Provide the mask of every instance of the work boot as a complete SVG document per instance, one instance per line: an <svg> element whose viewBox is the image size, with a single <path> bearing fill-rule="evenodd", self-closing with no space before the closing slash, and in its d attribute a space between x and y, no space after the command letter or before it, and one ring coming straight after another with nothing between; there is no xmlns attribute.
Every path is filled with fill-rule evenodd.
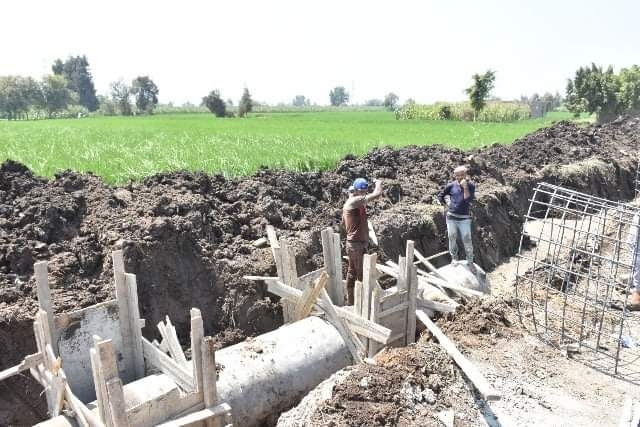
<svg viewBox="0 0 640 427"><path fill-rule="evenodd" d="M627 309L631 311L640 311L640 292L636 291L633 291L629 298L627 302Z"/></svg>

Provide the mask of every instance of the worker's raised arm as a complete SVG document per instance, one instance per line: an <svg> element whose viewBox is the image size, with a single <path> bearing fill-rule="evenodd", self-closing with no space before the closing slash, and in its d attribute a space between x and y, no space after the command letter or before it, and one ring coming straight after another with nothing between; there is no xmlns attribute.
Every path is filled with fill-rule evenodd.
<svg viewBox="0 0 640 427"><path fill-rule="evenodd" d="M368 202L374 200L378 198L382 195L383 188L382 187L382 182L380 179L376 179L378 180L375 180L375 188L373 192L369 194L366 195L366 201Z"/></svg>

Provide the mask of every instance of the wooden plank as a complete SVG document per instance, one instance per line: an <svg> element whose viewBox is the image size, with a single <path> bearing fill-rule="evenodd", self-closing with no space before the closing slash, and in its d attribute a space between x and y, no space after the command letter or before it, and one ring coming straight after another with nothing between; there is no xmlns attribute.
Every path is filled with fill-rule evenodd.
<svg viewBox="0 0 640 427"><path fill-rule="evenodd" d="M42 353L38 352L33 354L27 355L19 364L12 367L4 370L0 372L0 382L8 378L35 367L39 364L43 363L43 357Z"/></svg>
<svg viewBox="0 0 640 427"><path fill-rule="evenodd" d="M376 324L380 322L380 318L379 316L381 309L381 304L380 299L383 292L380 288L376 286L372 291L371 300L371 304L370 311L369 320ZM381 348L380 344L372 340L368 340L368 357L374 357Z"/></svg>
<svg viewBox="0 0 640 427"><path fill-rule="evenodd" d="M143 337L143 348L144 356L148 364L158 369L166 375L170 377L175 383L185 391L190 393L194 391L194 382L193 375L182 366L177 363L171 358L158 349Z"/></svg>
<svg viewBox="0 0 640 427"><path fill-rule="evenodd" d="M344 305L344 293L341 282L342 276L342 271L337 269L335 258L336 259L333 228L328 227L321 231L321 237L324 263L325 269L329 277L329 282L327 287L327 291L333 303L340 306ZM338 256L341 254L338 251Z"/></svg>
<svg viewBox="0 0 640 427"><path fill-rule="evenodd" d="M176 362L185 367L187 367L187 361L179 341L175 328L170 319L168 315L166 317L166 332L169 339L168 343L173 357Z"/></svg>
<svg viewBox="0 0 640 427"><path fill-rule="evenodd" d="M362 282L358 281L356 281L354 287L354 313L358 314L358 315L362 316L362 293L363 291L362 286L363 288Z"/></svg>
<svg viewBox="0 0 640 427"><path fill-rule="evenodd" d="M204 409L164 423L158 425L158 427L180 427L187 426L194 423L204 421L212 418L223 417L231 413L232 409L228 403L221 403L221 404Z"/></svg>
<svg viewBox="0 0 640 427"><path fill-rule="evenodd" d="M204 338L204 327L200 309L192 308L190 312L191 318L191 330L190 334L192 363L194 382L195 392L202 393L203 389L202 353L202 341Z"/></svg>
<svg viewBox="0 0 640 427"><path fill-rule="evenodd" d="M106 409L108 403L106 399L106 383L101 374L100 366L96 348L90 348L90 358L92 369L92 373L96 395L96 399L100 420L105 423L108 415ZM94 336L94 344L98 341Z"/></svg>
<svg viewBox="0 0 640 427"><path fill-rule="evenodd" d="M358 333L386 345L391 333L391 331L386 328L362 318L353 312L351 308L339 307L334 307L341 318L348 322L351 328L358 327ZM273 293L281 297L296 300L302 296L302 291L287 286L277 278L265 276L243 276L244 279L253 280L259 280L267 283L269 292ZM315 303L319 308L324 310L325 302L320 299Z"/></svg>
<svg viewBox="0 0 640 427"><path fill-rule="evenodd" d="M64 372L60 370L57 375L53 375L51 384L52 404L53 409L51 414L53 418L54 417L60 415L63 408L65 395L65 389L67 382Z"/></svg>
<svg viewBox="0 0 640 427"><path fill-rule="evenodd" d="M416 314L418 319L425 325L438 341L440 344L454 360L472 383L485 400L490 401L500 400L501 396L486 380L470 361L459 351L455 345L431 320L423 311L417 309Z"/></svg>
<svg viewBox="0 0 640 427"><path fill-rule="evenodd" d="M395 305L395 306L380 312L377 317L378 317L379 321L378 323L383 324L382 320L391 315L398 312L403 311L407 309L409 305L408 301L404 301L399 304Z"/></svg>
<svg viewBox="0 0 640 427"><path fill-rule="evenodd" d="M423 258L427 260L428 261L432 261L432 260L442 256L450 254L449 253L449 251L447 250ZM421 259L412 263L417 266L422 263Z"/></svg>
<svg viewBox="0 0 640 427"><path fill-rule="evenodd" d="M65 387L65 399L70 408L73 410L77 423L82 427L104 427L105 425L102 421L96 417L94 413L89 410L72 392L68 383Z"/></svg>
<svg viewBox="0 0 640 427"><path fill-rule="evenodd" d="M415 242L412 240L407 240L406 245L405 262L405 266L406 270L405 273L405 277L410 280L411 271L411 267L413 262L415 251Z"/></svg>
<svg viewBox="0 0 640 427"><path fill-rule="evenodd" d="M438 271L436 267L423 256L422 255L417 249L414 249L414 254L417 259L424 265L426 266L429 271L430 271L439 278L440 278L446 281L446 278ZM413 259L410 260L413 261Z"/></svg>
<svg viewBox="0 0 640 427"><path fill-rule="evenodd" d="M99 368L99 380L104 383L102 398L105 405L103 409L105 416L105 421L108 426L119 427L129 423L123 424L122 416L126 416L126 411L122 408L123 413L121 414L113 411L120 410L120 401L124 402L124 397L121 382L119 391L114 383L111 384L111 391L108 386L112 380L116 379L120 382L115 351L111 339L99 340L95 345Z"/></svg>
<svg viewBox="0 0 640 427"><path fill-rule="evenodd" d="M203 398L205 407L211 407L217 404L217 388L216 384L217 380L216 364L215 359L215 340L211 337L205 337L202 342L201 351L202 349L203 392ZM219 420L215 420L210 418L206 420L206 427L217 427L220 425Z"/></svg>
<svg viewBox="0 0 640 427"><path fill-rule="evenodd" d="M285 238L281 238L279 243L280 243L283 277L283 283L295 289L300 289L296 265L295 262L295 254L292 248L288 244ZM282 303L283 307L283 315L285 323L288 323L294 320L295 299L291 300L286 298Z"/></svg>
<svg viewBox="0 0 640 427"><path fill-rule="evenodd" d="M297 321L309 316L321 291L326 287L329 277L327 273L323 271L316 281L314 282L312 287L305 289L302 296L298 301L295 307L294 314L294 319Z"/></svg>
<svg viewBox="0 0 640 427"><path fill-rule="evenodd" d="M54 339L56 336L54 317L54 311L52 303L50 285L48 279L48 263L45 261L39 261L34 264L34 271L37 287L37 296L40 309L46 312L47 319L47 323L45 332L51 337L49 343L51 343L55 355L58 355L57 341Z"/></svg>
<svg viewBox="0 0 640 427"><path fill-rule="evenodd" d="M129 424L124 397L122 382L120 378L117 377L109 379L106 384L108 396L109 408L112 418L112 422L115 427L127 427Z"/></svg>
<svg viewBox="0 0 640 427"><path fill-rule="evenodd" d="M308 287L311 287L313 283L320 276L322 272L325 272L325 267L318 269L299 277L299 281L300 283L301 289L304 289Z"/></svg>
<svg viewBox="0 0 640 427"><path fill-rule="evenodd" d="M337 302L336 300L335 305L340 306L345 306L345 291L346 287L343 283L342 257L341 256L342 251L340 235L339 233L333 233L333 252L332 250L334 267L335 272L333 286L332 286L336 296Z"/></svg>
<svg viewBox="0 0 640 427"><path fill-rule="evenodd" d="M417 267L409 262L407 265L409 271L408 290L408 308L407 312L406 341L407 345L415 342L416 328L416 322L417 296L418 285L417 274Z"/></svg>
<svg viewBox="0 0 640 427"><path fill-rule="evenodd" d="M112 254L116 298L118 305L118 315L122 340L123 368L123 372L126 372L129 378L135 378L135 373L133 363L135 359L135 346L131 326L133 322L131 318L131 313L128 288L126 283L123 254L122 250L112 251Z"/></svg>
<svg viewBox="0 0 640 427"><path fill-rule="evenodd" d="M322 307L327 315L329 322L334 325L342 337L353 358L354 362L358 363L362 362L365 350L364 346L362 344L354 334L339 316L328 295L326 290L322 289L320 296L321 301L324 303Z"/></svg>
<svg viewBox="0 0 640 427"><path fill-rule="evenodd" d="M280 248L279 243L275 229L272 225L267 225L266 229L269 242L270 245L272 249L278 249Z"/></svg>
<svg viewBox="0 0 640 427"><path fill-rule="evenodd" d="M403 290L407 290L406 259L405 257L400 256L399 258L398 267L399 275L397 279L397 286L398 290L402 291Z"/></svg>
<svg viewBox="0 0 640 427"><path fill-rule="evenodd" d="M135 275L130 273L125 273L125 280L127 287L129 303L129 318L132 322L130 327L131 331L131 339L133 346L133 367L135 374L135 378L139 379L145 376L144 360L142 346L142 334L141 330L144 326L144 319L140 319L137 285L137 280Z"/></svg>

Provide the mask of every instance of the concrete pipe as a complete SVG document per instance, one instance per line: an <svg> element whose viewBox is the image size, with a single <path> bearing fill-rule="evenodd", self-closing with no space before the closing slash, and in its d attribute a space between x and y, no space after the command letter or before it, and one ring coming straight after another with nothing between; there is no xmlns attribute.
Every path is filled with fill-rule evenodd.
<svg viewBox="0 0 640 427"><path fill-rule="evenodd" d="M233 409L234 424L244 426L257 426L270 416L294 406L300 399L321 382L337 371L353 363L351 356L338 332L332 325L317 317L309 317L273 331L216 352L216 363L222 365L217 382L218 399L230 404ZM125 385L124 392L128 408L139 407L142 413L129 413L133 425L154 425L183 411L193 405L184 400L180 403L179 393L173 381L163 374L149 376ZM38 425L47 427L69 425L69 421L57 417ZM93 401L88 407L96 407Z"/></svg>

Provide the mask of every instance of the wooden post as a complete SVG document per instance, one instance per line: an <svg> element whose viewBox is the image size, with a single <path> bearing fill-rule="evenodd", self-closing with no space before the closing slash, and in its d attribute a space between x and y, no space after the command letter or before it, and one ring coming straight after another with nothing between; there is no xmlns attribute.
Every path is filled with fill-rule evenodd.
<svg viewBox="0 0 640 427"><path fill-rule="evenodd" d="M215 354L214 339L211 337L205 337L202 342L202 363L203 385L203 396L205 408L213 407L217 401L217 389L216 385L217 377L215 358ZM206 421L207 427L219 427L219 420L215 419L210 419Z"/></svg>
<svg viewBox="0 0 640 427"><path fill-rule="evenodd" d="M191 342L191 353L193 370L194 384L194 388L197 393L203 393L203 378L202 355L202 344L204 337L204 332L203 321L200 310L196 308L192 308L190 312L191 318L191 330L190 334Z"/></svg>
<svg viewBox="0 0 640 427"><path fill-rule="evenodd" d="M133 346L133 362L135 374L135 378L138 379L145 377L145 369L143 353L141 325L138 300L137 285L137 280L135 275L130 273L126 273L125 278L127 289L129 304L129 318L131 322L130 328L132 333L131 338Z"/></svg>
<svg viewBox="0 0 640 427"><path fill-rule="evenodd" d="M371 299L373 290L376 285L377 272L376 268L377 258L377 254L365 254L363 258L363 277L361 311L361 318L370 319ZM368 349L370 339L364 339L363 342L364 347Z"/></svg>
<svg viewBox="0 0 640 427"><path fill-rule="evenodd" d="M58 349L55 330L54 316L54 312L52 304L50 287L48 279L48 263L45 261L41 261L34 264L34 272L36 280L38 302L40 309L46 312L47 321L46 332L51 339L50 342L55 355L58 356Z"/></svg>
<svg viewBox="0 0 640 427"><path fill-rule="evenodd" d="M281 249L274 227L269 224L266 229L269 241L276 266L277 272L277 276L282 280L284 279L282 262Z"/></svg>
<svg viewBox="0 0 640 427"><path fill-rule="evenodd" d="M345 285L343 280L342 259L342 252L341 239L340 234L333 232L333 241L334 245L333 250L333 256L335 273L335 282L334 286L338 300L337 305L342 307L345 303Z"/></svg>
<svg viewBox="0 0 640 427"><path fill-rule="evenodd" d="M415 342L416 326L417 293L418 288L417 267L408 261L407 265L410 272L407 283L408 291L408 302L406 326L406 341L407 345Z"/></svg>
<svg viewBox="0 0 640 427"><path fill-rule="evenodd" d="M314 281L312 285L304 290L301 298L300 298L295 306L294 313L294 320L297 321L307 317L311 313L321 291L325 288L328 281L328 277L327 273L323 271L320 276Z"/></svg>
<svg viewBox="0 0 640 427"><path fill-rule="evenodd" d="M397 287L399 291L408 289L407 288L407 279L406 258L401 256L399 258L398 265L399 275L397 279Z"/></svg>
<svg viewBox="0 0 640 427"><path fill-rule="evenodd" d="M107 425L115 427L124 427L129 425L127 415L122 384L119 376L115 353L111 339L106 340L98 341L95 347L98 362L100 387L101 386L103 390L103 402Z"/></svg>
<svg viewBox="0 0 640 427"><path fill-rule="evenodd" d="M280 238L280 245L284 283L293 288L299 289L299 282L295 260L295 254L292 248L287 243L285 238ZM287 300L283 303L283 313L285 324L294 320L295 302Z"/></svg>
<svg viewBox="0 0 640 427"><path fill-rule="evenodd" d="M379 316L378 316L381 311L381 304L380 300L382 292L381 288L379 286L375 286L372 292L371 299L371 305L369 317L370 321L377 323L379 322ZM381 345L373 340L368 340L368 357L374 357L380 349Z"/></svg>
<svg viewBox="0 0 640 427"><path fill-rule="evenodd" d="M405 265L405 269L406 269L404 278L405 277L408 281L410 279L411 275L411 266L413 265L414 253L414 249L415 243L411 240L407 240L406 246Z"/></svg>
<svg viewBox="0 0 640 427"><path fill-rule="evenodd" d="M127 374L129 379L136 378L134 367L134 362L136 359L135 350L135 346L132 329L133 319L131 319L131 312L129 295L124 268L124 262L122 249L112 252L116 297L119 310L118 316L119 316L120 331L122 336L122 354L126 355L125 360L127 363L123 367L123 371ZM138 319L135 320L137 326Z"/></svg>

